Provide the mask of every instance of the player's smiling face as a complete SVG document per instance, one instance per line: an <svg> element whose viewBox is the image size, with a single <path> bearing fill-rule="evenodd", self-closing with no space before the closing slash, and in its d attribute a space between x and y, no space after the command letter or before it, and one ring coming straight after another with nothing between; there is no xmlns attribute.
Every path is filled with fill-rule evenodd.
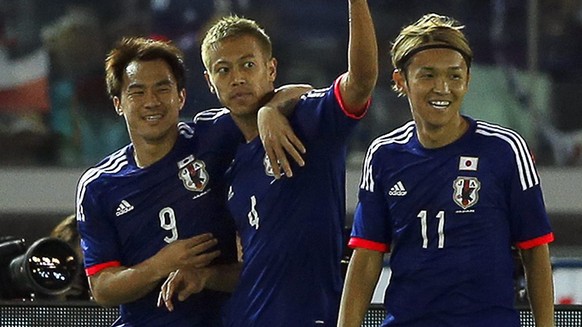
<svg viewBox="0 0 582 327"><path fill-rule="evenodd" d="M208 52L208 66L205 75L209 85L211 92L215 93L222 104L230 109L234 117L255 119L260 101L274 89L274 82L276 75L276 60L269 57L260 46L256 38L250 35L225 38L217 44Z"/></svg>
<svg viewBox="0 0 582 327"><path fill-rule="evenodd" d="M126 67L122 83L121 96L113 99L115 106L119 113L124 115L130 136L134 143L146 143L153 144L157 143L170 142L175 138L177 131L177 124L179 117L179 112L183 107L185 99L185 90L178 91L176 81L169 66L163 59L147 61L133 61Z"/></svg>
<svg viewBox="0 0 582 327"><path fill-rule="evenodd" d="M463 99L468 90L469 76L466 62L461 54L455 50L443 48L435 48L421 51L411 58L404 77L399 71L393 75L395 83L407 94L414 120L420 128L430 129L457 126L461 119L460 112Z"/></svg>

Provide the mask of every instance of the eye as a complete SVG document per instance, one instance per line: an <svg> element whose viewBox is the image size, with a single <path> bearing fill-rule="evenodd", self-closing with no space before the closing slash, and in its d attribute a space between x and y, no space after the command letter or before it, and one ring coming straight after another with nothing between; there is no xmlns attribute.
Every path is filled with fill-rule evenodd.
<svg viewBox="0 0 582 327"><path fill-rule="evenodd" d="M143 90L132 90L127 93L129 97L134 97L141 96L145 93L144 92Z"/></svg>
<svg viewBox="0 0 582 327"><path fill-rule="evenodd" d="M246 62L242 65L246 68L251 68L255 66L255 63L251 61L247 61L249 62Z"/></svg>
<svg viewBox="0 0 582 327"><path fill-rule="evenodd" d="M171 91L171 87L169 86L161 86L157 88L157 91L163 93L167 93Z"/></svg>
<svg viewBox="0 0 582 327"><path fill-rule="evenodd" d="M216 73L221 74L225 74L229 72L229 68L227 67L219 67L216 69Z"/></svg>

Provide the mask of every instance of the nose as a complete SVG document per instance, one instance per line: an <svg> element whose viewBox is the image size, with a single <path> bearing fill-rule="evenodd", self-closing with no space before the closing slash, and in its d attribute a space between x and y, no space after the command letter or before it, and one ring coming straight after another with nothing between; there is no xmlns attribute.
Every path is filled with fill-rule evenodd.
<svg viewBox="0 0 582 327"><path fill-rule="evenodd" d="M146 91L145 92L145 106L148 107L155 107L161 104L161 102L157 93L153 90L148 90Z"/></svg>
<svg viewBox="0 0 582 327"><path fill-rule="evenodd" d="M434 87L433 89L435 93L443 94L447 94L450 93L450 89L448 81L446 78L436 78L435 81Z"/></svg>
<svg viewBox="0 0 582 327"><path fill-rule="evenodd" d="M238 68L234 68L232 71L232 79L231 84L234 86L244 84L246 83L246 78L242 70Z"/></svg>

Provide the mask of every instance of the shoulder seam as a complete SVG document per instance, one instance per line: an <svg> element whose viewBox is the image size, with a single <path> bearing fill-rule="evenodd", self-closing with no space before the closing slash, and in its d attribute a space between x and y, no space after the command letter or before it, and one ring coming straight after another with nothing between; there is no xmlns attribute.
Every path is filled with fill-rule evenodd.
<svg viewBox="0 0 582 327"><path fill-rule="evenodd" d="M525 141L522 136L515 131L511 129L494 124L482 121L477 121L477 127L475 133L485 136L498 138L508 144L514 154L516 162L516 166L520 180L521 186L524 191L534 186L539 184L540 180L533 161L531 154Z"/></svg>
<svg viewBox="0 0 582 327"><path fill-rule="evenodd" d="M414 121L411 121L389 133L375 139L368 148L363 162L361 183L360 188L368 191L373 192L375 183L372 168L372 159L376 151L380 148L386 145L395 143L398 144L404 144L410 141L410 140L414 134L413 132L415 127Z"/></svg>
<svg viewBox="0 0 582 327"><path fill-rule="evenodd" d="M77 211L77 220L81 222L85 220L82 204L82 200L85 195L87 187L89 184L99 178L102 174L119 172L119 171L128 164L126 152L127 147L124 147L111 155L105 162L100 165L88 169L81 177L78 183L76 199Z"/></svg>
<svg viewBox="0 0 582 327"><path fill-rule="evenodd" d="M222 107L224 108L215 108L209 109L202 111L195 115L193 119L194 122L203 121L207 121L214 120L222 116L230 113L229 109Z"/></svg>

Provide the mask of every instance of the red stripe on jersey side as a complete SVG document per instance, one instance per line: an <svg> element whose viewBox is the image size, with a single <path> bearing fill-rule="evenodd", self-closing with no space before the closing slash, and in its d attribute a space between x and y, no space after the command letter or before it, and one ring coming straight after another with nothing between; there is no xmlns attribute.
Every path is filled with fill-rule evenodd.
<svg viewBox="0 0 582 327"><path fill-rule="evenodd" d="M517 247L521 249L528 249L554 241L554 234L552 233L548 233L548 234L529 240L522 242L517 243Z"/></svg>
<svg viewBox="0 0 582 327"><path fill-rule="evenodd" d="M371 103L371 99L369 99L363 107L358 110L353 110L357 113L353 113L348 111L342 97L340 87L340 83L343 78L345 78L346 74L342 74L342 75L338 77L334 83L334 92L336 99L340 105L342 110L347 117L357 120L362 119L366 114L369 107Z"/></svg>
<svg viewBox="0 0 582 327"><path fill-rule="evenodd" d="M118 261L111 261L109 262L103 263L92 266L85 269L86 274L87 276L91 276L107 268L116 267L122 266L120 265L122 264Z"/></svg>
<svg viewBox="0 0 582 327"><path fill-rule="evenodd" d="M351 248L365 248L365 249L377 251L382 252L389 252L389 246L383 243L376 242L367 240L360 238L352 237L349 241L348 246Z"/></svg>

